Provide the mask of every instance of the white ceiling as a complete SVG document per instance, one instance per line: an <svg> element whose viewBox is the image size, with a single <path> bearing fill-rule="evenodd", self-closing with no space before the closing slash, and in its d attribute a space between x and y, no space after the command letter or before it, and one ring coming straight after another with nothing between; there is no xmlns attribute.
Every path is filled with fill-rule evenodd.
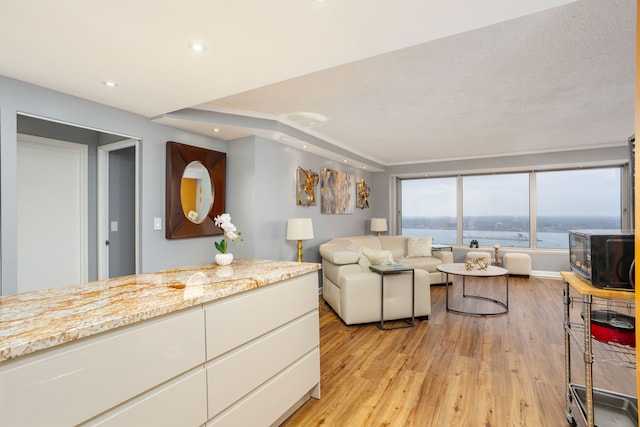
<svg viewBox="0 0 640 427"><path fill-rule="evenodd" d="M322 4L312 0L192 0L188 1L150 0L89 2L85 0L0 0L0 74L133 112L160 122L229 140L255 133L293 146L307 145L310 151L376 170L391 165L624 144L634 130L636 0L478 0L330 0ZM196 54L188 46L195 41L203 42L206 51ZM114 89L102 85L107 79L118 82Z"/></svg>

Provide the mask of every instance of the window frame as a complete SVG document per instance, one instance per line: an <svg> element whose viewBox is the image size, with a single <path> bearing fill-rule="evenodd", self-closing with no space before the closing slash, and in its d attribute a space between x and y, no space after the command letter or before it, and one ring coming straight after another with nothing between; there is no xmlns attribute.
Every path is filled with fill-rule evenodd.
<svg viewBox="0 0 640 427"><path fill-rule="evenodd" d="M463 246L463 178L470 176L505 175L510 174L528 174L529 178L529 247L513 247L513 249L555 251L568 251L568 249L542 248L537 248L537 182L536 177L538 173L587 170L594 169L620 169L620 222L623 229L633 229L632 209L630 205L632 198L632 179L629 164L609 164L590 167L574 167L532 170L506 170L501 172L483 173L436 174L428 176L412 177L396 177L397 207L395 221L397 234L401 235L403 227L402 222L402 182L408 180L425 180L441 178L456 178L456 195L457 205L456 209L457 225L455 246Z"/></svg>

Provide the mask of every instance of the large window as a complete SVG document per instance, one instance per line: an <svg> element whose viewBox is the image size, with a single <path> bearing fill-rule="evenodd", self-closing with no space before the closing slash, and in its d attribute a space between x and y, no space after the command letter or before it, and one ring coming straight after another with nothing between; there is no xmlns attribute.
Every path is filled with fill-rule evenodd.
<svg viewBox="0 0 640 427"><path fill-rule="evenodd" d="M473 240L477 240L481 246L491 246L496 245L512 247L529 247L529 175L525 173L515 174L468 176L462 177L463 187L462 193L463 201L463 234L462 245L468 245Z"/></svg>
<svg viewBox="0 0 640 427"><path fill-rule="evenodd" d="M621 229L621 168L598 169L540 172L536 174L537 197L537 224L536 229L537 239L536 246L540 248L568 248L568 231L572 229Z"/></svg>
<svg viewBox="0 0 640 427"><path fill-rule="evenodd" d="M622 229L622 167L607 167L603 168L504 174L477 175L437 178L409 179L400 181L402 235L434 236L436 243L463 245L468 246L471 240L477 240L481 246L527 247L553 249L566 249L568 245L568 231L572 229Z"/></svg>
<svg viewBox="0 0 640 427"><path fill-rule="evenodd" d="M401 180L402 204L402 234L416 236L434 236L435 243L446 244L457 244L457 206L456 177L446 178Z"/></svg>

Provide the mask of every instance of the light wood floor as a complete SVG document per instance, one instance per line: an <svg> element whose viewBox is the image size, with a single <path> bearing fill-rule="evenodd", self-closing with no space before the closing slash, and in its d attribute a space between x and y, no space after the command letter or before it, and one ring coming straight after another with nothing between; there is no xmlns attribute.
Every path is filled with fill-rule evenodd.
<svg viewBox="0 0 640 427"><path fill-rule="evenodd" d="M328 306L320 301L321 399L311 399L285 422L284 426L472 426L495 427L528 426L539 427L568 425L565 416L565 386L562 284L560 280L532 278L510 278L509 314L493 317L464 316L445 311L445 287L432 286L432 314L429 321L417 323L414 328L383 331L372 325L346 326ZM600 385L609 390L619 386L628 394L635 394L635 374L628 369L614 368L617 373L594 371L594 379L606 377ZM450 304L461 301L460 295L450 294ZM571 360L580 359L575 365L579 368L581 359L576 351ZM468 292L478 283L467 280ZM457 292L462 287L456 279L453 289Z"/></svg>

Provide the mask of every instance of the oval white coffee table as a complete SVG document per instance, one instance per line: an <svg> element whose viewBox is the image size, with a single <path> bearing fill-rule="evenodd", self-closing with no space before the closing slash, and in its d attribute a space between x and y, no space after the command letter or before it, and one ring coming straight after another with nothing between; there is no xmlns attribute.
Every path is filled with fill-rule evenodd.
<svg viewBox="0 0 640 427"><path fill-rule="evenodd" d="M481 316L492 316L504 314L508 312L508 270L495 266L490 266L485 270L476 270L478 269L467 270L464 263L450 263L437 265L437 269L447 275L445 284L446 290L446 310L456 313ZM463 282L463 289L462 296L490 301L503 308L496 312L476 312L457 310L449 307L449 274L454 275L462 276ZM484 277L489 278L503 276L505 277L505 290L506 296L504 301L497 300L489 297L478 295L466 294L465 279L467 276L476 277Z"/></svg>

